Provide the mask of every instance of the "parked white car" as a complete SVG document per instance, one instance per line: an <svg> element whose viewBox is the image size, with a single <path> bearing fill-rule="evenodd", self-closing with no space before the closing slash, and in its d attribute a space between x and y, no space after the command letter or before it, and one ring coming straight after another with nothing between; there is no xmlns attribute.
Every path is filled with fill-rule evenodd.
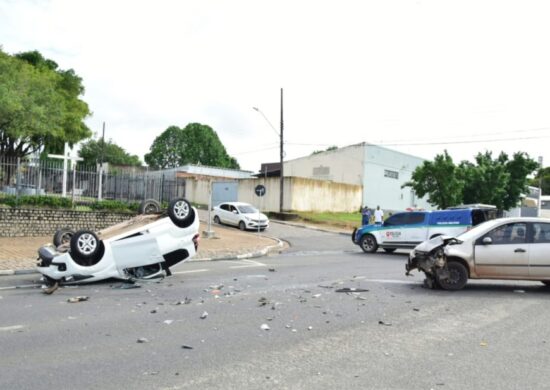
<svg viewBox="0 0 550 390"><path fill-rule="evenodd" d="M431 287L440 287L447 290L458 290L465 286L469 279L499 279L540 281L546 285L550 285L550 219L531 217L517 217L513 218L500 218L485 222L456 237L437 236L418 245L411 253L406 267L407 273L414 269L425 272L427 284Z"/></svg>
<svg viewBox="0 0 550 390"><path fill-rule="evenodd" d="M269 225L269 221L268 217L250 204L239 202L224 202L214 207L213 210L214 215L213 218L214 222L218 224L225 224L237 226L242 230L265 230Z"/></svg>

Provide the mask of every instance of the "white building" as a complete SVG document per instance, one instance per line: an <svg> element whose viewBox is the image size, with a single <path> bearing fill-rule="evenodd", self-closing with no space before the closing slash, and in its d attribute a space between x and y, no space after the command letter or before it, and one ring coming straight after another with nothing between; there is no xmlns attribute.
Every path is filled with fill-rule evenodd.
<svg viewBox="0 0 550 390"><path fill-rule="evenodd" d="M424 198L418 199L411 187L400 187L410 180L415 169L423 163L424 159L368 143L361 143L284 162L284 176L304 177L363 186L362 203L373 209L378 205L384 210L403 210L414 207L429 209L434 209Z"/></svg>

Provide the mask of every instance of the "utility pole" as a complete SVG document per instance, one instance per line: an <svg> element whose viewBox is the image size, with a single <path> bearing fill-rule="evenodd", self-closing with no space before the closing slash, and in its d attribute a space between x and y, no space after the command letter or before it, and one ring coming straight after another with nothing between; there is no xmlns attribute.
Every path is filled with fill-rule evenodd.
<svg viewBox="0 0 550 390"><path fill-rule="evenodd" d="M105 122L103 122L102 140L101 149L100 159L99 178L98 199L98 200L102 200L102 185L103 168L104 150L104 146L105 126Z"/></svg>
<svg viewBox="0 0 550 390"><path fill-rule="evenodd" d="M281 98L280 109L280 197L279 212L283 213L283 207L284 185L284 179L283 156L284 153L283 148L283 132L284 128L283 111L283 88L281 88L281 93L280 100Z"/></svg>

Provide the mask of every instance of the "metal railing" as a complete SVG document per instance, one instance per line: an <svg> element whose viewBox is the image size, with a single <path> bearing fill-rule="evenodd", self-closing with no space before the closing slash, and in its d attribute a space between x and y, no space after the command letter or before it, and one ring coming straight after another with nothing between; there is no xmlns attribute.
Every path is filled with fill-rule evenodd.
<svg viewBox="0 0 550 390"><path fill-rule="evenodd" d="M125 201L140 201L146 199L155 199L159 201L165 201L178 197L185 197L185 179L177 178L175 172L149 171L145 168L123 167L110 167L108 172L101 173L98 168L78 164L71 166L64 172L62 161L42 160L36 159L8 158L0 156L0 191L7 194L16 195L37 195L66 196L78 201L105 199ZM101 192L99 187L101 182Z"/></svg>

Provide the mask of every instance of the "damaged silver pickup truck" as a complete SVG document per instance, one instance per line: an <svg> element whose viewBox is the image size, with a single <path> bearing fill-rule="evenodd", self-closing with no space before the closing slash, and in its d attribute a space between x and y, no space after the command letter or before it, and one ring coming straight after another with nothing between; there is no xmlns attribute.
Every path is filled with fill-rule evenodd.
<svg viewBox="0 0 550 390"><path fill-rule="evenodd" d="M426 276L425 284L431 288L442 288L448 290L458 290L463 288L469 279L498 279L539 281L550 287L550 219L515 217L513 218L501 218L485 222L456 237L438 236L419 244L410 254L406 267L407 275L414 269L424 272Z"/></svg>

